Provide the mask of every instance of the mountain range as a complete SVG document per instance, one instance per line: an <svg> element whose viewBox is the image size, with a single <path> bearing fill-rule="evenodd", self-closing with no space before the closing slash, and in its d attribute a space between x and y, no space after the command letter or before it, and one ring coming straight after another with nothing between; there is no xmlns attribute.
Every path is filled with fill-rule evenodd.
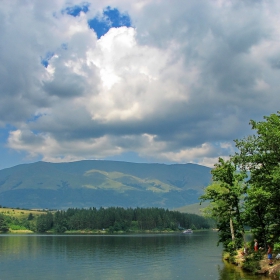
<svg viewBox="0 0 280 280"><path fill-rule="evenodd" d="M182 207L190 204L197 203L199 196L203 193L203 189L211 182L211 169L207 167L194 164L174 164L170 165L164 164L135 163L115 161L97 160L86 160L77 162L59 163L40 162L18 165L13 167L0 170L0 205L8 207L51 209L82 208L91 207L108 207L112 206L121 207L159 207L171 209Z"/></svg>

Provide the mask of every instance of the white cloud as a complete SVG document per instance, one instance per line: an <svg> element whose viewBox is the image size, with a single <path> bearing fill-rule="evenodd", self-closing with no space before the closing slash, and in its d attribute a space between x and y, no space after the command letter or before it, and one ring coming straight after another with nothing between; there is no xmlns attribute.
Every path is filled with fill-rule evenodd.
<svg viewBox="0 0 280 280"><path fill-rule="evenodd" d="M104 158L132 151L149 160L165 162L193 162L211 166L219 156L228 156L233 150L233 139L242 137L250 132L249 121L277 111L280 100L279 92L280 50L278 25L279 21L280 4L276 1L241 2L196 0L183 2L179 1L144 1L115 0L110 2L90 1L90 11L75 17L59 12L71 5L80 4L80 2L59 0L46 2L30 1L25 6L19 1L4 1L0 3L0 61L0 126L12 125L7 142L10 148L50 161L64 161L88 158ZM96 35L86 22L109 5L130 14L133 27L112 28L98 40ZM54 53L47 68L42 67L41 60L49 52Z"/></svg>
<svg viewBox="0 0 280 280"><path fill-rule="evenodd" d="M214 160L213 160L215 163L217 159L217 155L215 158L214 147L209 143L204 143L200 146L187 149L183 149L176 152L170 151L172 152L161 153L161 157L167 161L180 162L189 163L187 162L203 164L208 166L210 161L212 165L212 161L213 157L214 155Z"/></svg>
<svg viewBox="0 0 280 280"><path fill-rule="evenodd" d="M97 67L102 83L99 89L99 94L90 97L87 101L87 108L91 113L93 119L108 122L120 120L120 121L145 119L157 112L160 108L165 109L167 101L169 106L173 103L177 103L178 99L187 100L186 92L181 91L183 88L178 87L178 79L182 78L182 66L179 61L171 62L172 54L171 50L162 50L152 47L137 45L135 38L136 33L135 29L123 27L121 28L113 28L97 42L97 46L89 52L88 61L93 63Z"/></svg>

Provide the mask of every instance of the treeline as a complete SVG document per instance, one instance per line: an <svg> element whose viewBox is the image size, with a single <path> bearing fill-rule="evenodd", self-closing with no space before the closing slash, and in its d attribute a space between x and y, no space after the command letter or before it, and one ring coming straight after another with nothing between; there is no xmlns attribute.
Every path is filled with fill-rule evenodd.
<svg viewBox="0 0 280 280"><path fill-rule="evenodd" d="M18 218L7 215L0 214L0 231L7 231L10 229L28 229L37 232L49 232L63 233L67 231L96 231L103 230L107 232L128 232L154 230L160 231L171 230L181 230L185 228L198 229L208 229L209 225L208 220L201 216L193 214L182 213L177 211L172 211L161 208L126 208L116 207L102 208L97 209L93 208L86 209L70 208L67 210L49 211L43 214L35 215L30 214L27 218Z"/></svg>
<svg viewBox="0 0 280 280"><path fill-rule="evenodd" d="M126 232L131 231L160 230L159 231L170 229L171 230L176 230L184 228L201 229L205 229L209 228L208 220L203 217L193 214L182 213L177 211L172 211L160 208L132 208L111 207L107 208L102 208L98 209L94 208L84 209L71 208L66 211L62 210L51 213L52 212L38 216L36 226L36 232L44 232L52 230L58 233L62 233L66 231L85 230L100 230L104 229L110 232L115 232L122 231Z"/></svg>

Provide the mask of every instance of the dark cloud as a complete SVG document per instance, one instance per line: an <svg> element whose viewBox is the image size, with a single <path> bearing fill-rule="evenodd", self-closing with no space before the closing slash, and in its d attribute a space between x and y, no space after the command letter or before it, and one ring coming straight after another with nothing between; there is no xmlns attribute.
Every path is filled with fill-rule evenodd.
<svg viewBox="0 0 280 280"><path fill-rule="evenodd" d="M42 2L30 1L25 6L19 1L5 1L0 4L0 98L0 125L5 128L7 124L13 125L6 140L11 148L49 161L72 160L86 158L122 158L122 154L137 154L137 158L165 162L194 162L211 165L219 155L227 155L233 151L233 139L240 138L251 132L248 122L277 111L280 100L279 91L280 45L278 41L279 33L278 29L280 4L276 1L213 1L203 0L181 1L147 1L134 3L123 0L118 0L110 7L111 3L92 0L84 4L76 1L69 3L63 0Z"/></svg>
<svg viewBox="0 0 280 280"><path fill-rule="evenodd" d="M85 78L70 72L65 69L66 71L65 72L61 71L62 76L55 76L54 80L44 82L43 85L43 89L51 96L53 95L62 98L71 98L83 95L85 91L86 80Z"/></svg>

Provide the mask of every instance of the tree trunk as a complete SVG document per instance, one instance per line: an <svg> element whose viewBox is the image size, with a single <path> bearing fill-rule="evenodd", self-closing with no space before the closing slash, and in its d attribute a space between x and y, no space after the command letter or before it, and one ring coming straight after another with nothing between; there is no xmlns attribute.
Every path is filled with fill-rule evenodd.
<svg viewBox="0 0 280 280"><path fill-rule="evenodd" d="M232 239L233 242L235 239L234 230L232 218L230 218L230 227Z"/></svg>

